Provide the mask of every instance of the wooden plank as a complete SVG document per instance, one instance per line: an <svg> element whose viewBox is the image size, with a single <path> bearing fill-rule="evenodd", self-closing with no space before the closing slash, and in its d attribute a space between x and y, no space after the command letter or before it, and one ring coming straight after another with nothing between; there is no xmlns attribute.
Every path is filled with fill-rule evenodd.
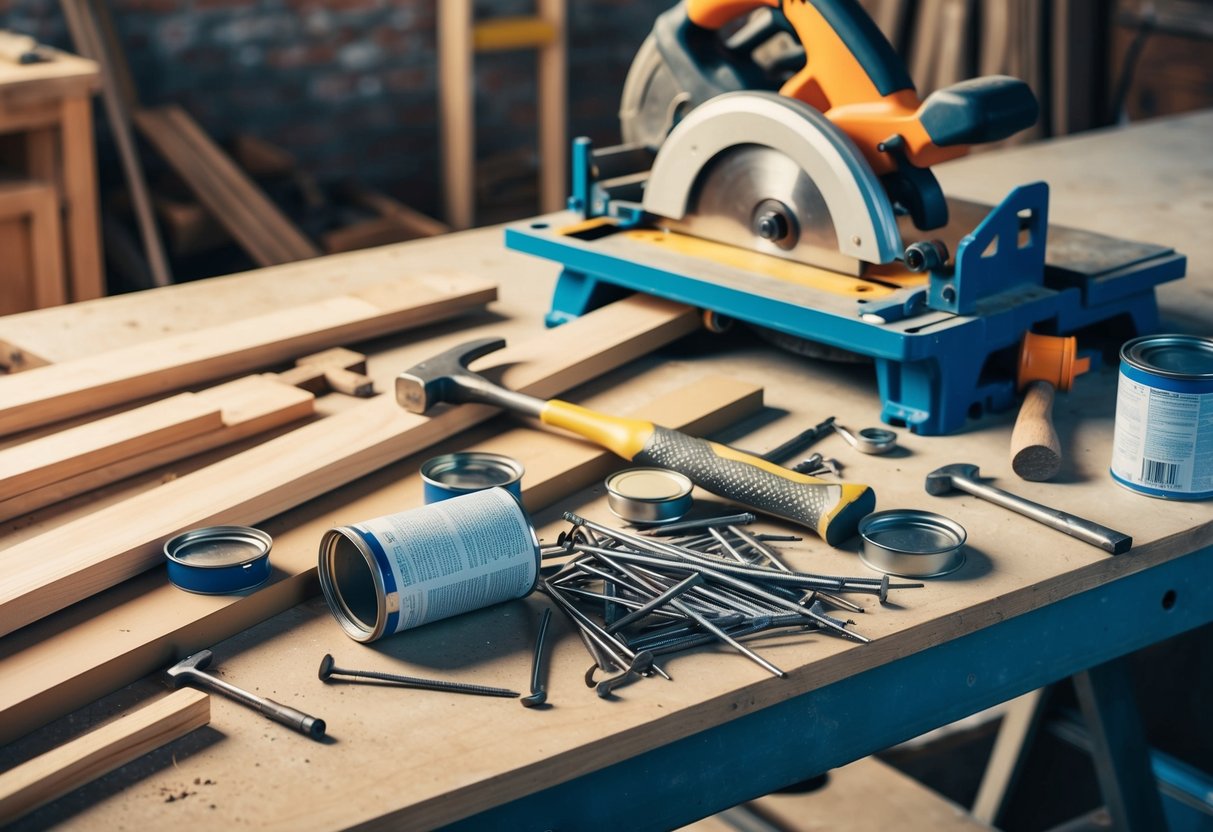
<svg viewBox="0 0 1213 832"><path fill-rule="evenodd" d="M0 521L11 519L152 469L248 438L314 415L314 396L307 391L280 383L274 376L249 376L191 394L202 408L218 410L222 418L219 429L209 431L115 461L0 502Z"/></svg>
<svg viewBox="0 0 1213 832"><path fill-rule="evenodd" d="M92 9L87 0L60 0L77 51L100 64L102 97L110 129L113 134L136 215L144 250L155 285L162 286L172 282L171 272L155 222L141 162L138 156L131 125L131 113L124 105L124 95L114 69L121 56L109 52ZM73 148L71 158L78 158L79 151ZM69 137L74 142L82 141L82 136ZM85 208L86 197L82 196L80 208Z"/></svg>
<svg viewBox="0 0 1213 832"><path fill-rule="evenodd" d="M457 276L442 278L414 278L365 287L357 292L127 348L36 369L17 376L0 378L0 435L40 426L63 418L280 363L306 353L341 344L351 343L442 320L482 305L495 298L495 288L482 280Z"/></svg>
<svg viewBox="0 0 1213 832"><path fill-rule="evenodd" d="M456 229L470 228L474 223L474 173L475 161L474 140L475 122L472 98L474 94L472 5L471 0L447 0L438 6L438 41L440 116L442 145L443 191L446 207L446 222Z"/></svg>
<svg viewBox="0 0 1213 832"><path fill-rule="evenodd" d="M63 265L63 237L60 222L60 210L54 184L42 185L33 199L29 218L34 286L34 302L39 309L64 304L68 298Z"/></svg>
<svg viewBox="0 0 1213 832"><path fill-rule="evenodd" d="M45 804L189 732L210 722L210 699L207 694L191 689L181 689L0 775L0 823L9 823Z"/></svg>
<svg viewBox="0 0 1213 832"><path fill-rule="evenodd" d="M0 636L160 564L163 539L191 527L218 523L253 524L337 487L492 416L494 408L468 405L444 410L430 417L403 412L391 397L384 396L293 432L4 550L3 558L12 570L0 592ZM636 296L583 317L521 345L494 354L494 364L509 367L504 379L508 387L543 397L600 374L697 328L699 315L689 307Z"/></svg>
<svg viewBox="0 0 1213 832"><path fill-rule="evenodd" d="M540 205L543 212L554 212L564 208L568 192L566 177L568 168L567 104L568 88L567 42L566 31L566 0L538 0L539 14L554 33L553 39L539 51L538 65L540 191Z"/></svg>
<svg viewBox="0 0 1213 832"><path fill-rule="evenodd" d="M422 503L419 459L365 480L372 486L346 498L329 498L319 515L300 509L274 521L276 526L294 530L293 537L308 541L302 546L275 545L273 556L275 573L267 587L246 596L201 596L185 594L169 584L162 570L149 572L119 590L90 600L0 640L0 675L13 682L0 688L0 743L5 743L183 656L231 636L317 593L315 540L339 517L352 521L391 513ZM526 507L533 512L597 481L620 463L612 454L578 439L517 427L467 449L509 454L524 463L523 496ZM761 388L728 377L711 376L661 395L630 414L698 435L710 434L760 409ZM127 634L119 640L112 636L119 629Z"/></svg>
<svg viewBox="0 0 1213 832"><path fill-rule="evenodd" d="M415 236L436 236L452 232L451 227L418 211L388 195L364 186L353 184L343 188L343 195L356 205L375 212L384 218L394 219L401 226L413 232Z"/></svg>
<svg viewBox="0 0 1213 832"><path fill-rule="evenodd" d="M44 436L0 451L0 502L59 481L174 442L224 427L220 409L191 393L184 393L148 405Z"/></svg>
<svg viewBox="0 0 1213 832"><path fill-rule="evenodd" d="M182 178L203 204L260 266L275 265L319 256L319 250L221 149L182 108L172 105L137 112L134 119L141 132Z"/></svg>
<svg viewBox="0 0 1213 832"><path fill-rule="evenodd" d="M80 97L63 101L61 139L65 221L68 257L67 270L71 292L70 301L75 302L102 297L106 292L99 221L99 203L97 189L97 176L91 99Z"/></svg>

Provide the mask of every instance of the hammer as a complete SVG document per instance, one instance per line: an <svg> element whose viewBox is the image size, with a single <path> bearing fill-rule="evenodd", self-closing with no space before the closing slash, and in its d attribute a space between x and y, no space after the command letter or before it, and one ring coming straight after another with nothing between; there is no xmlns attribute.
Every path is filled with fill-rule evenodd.
<svg viewBox="0 0 1213 832"><path fill-rule="evenodd" d="M321 740L325 736L326 726L324 721L269 699L255 695L211 674L203 672L210 664L213 657L212 650L202 650L187 657L165 672L173 689L187 683L221 693L254 709L272 719L314 739Z"/></svg>
<svg viewBox="0 0 1213 832"><path fill-rule="evenodd" d="M829 482L795 472L752 455L641 420L616 417L557 400L543 400L505 388L468 369L469 363L506 345L504 339L488 338L462 344L419 364L399 375L396 380L396 398L399 405L414 413L424 413L439 402L487 404L539 419L545 425L566 429L640 465L660 467L681 472L703 489L747 507L809 527L830 545L837 545L856 533L859 520L874 509L876 495L867 485Z"/></svg>
<svg viewBox="0 0 1213 832"><path fill-rule="evenodd" d="M1132 538L1128 535L1097 523L1026 499L983 482L980 477L979 468L974 464L961 463L942 466L926 476L925 489L931 495L940 496L955 490L963 491L1028 517L1036 521L1116 555L1128 551L1132 545Z"/></svg>

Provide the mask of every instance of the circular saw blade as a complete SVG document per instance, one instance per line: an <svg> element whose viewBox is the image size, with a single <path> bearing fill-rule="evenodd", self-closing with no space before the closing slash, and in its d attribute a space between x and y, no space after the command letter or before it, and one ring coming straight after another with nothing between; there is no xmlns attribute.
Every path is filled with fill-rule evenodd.
<svg viewBox="0 0 1213 832"><path fill-rule="evenodd" d="M686 215L682 220L663 220L660 224L669 229L799 262L810 263L844 273L859 274L863 264L840 253L835 225L820 189L794 161L779 151L760 145L738 145L720 154L705 166L695 184ZM769 236L763 236L764 229L771 229Z"/></svg>

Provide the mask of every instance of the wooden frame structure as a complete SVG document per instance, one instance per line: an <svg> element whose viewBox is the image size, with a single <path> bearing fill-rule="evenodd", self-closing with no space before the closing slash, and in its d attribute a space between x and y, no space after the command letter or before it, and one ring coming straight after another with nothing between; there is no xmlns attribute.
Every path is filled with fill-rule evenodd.
<svg viewBox="0 0 1213 832"><path fill-rule="evenodd" d="M474 23L471 0L447 0L438 5L439 76L443 178L448 224L459 230L475 225L475 96L474 57L476 53L534 48L538 54L538 153L540 161L540 208L544 213L561 209L566 198L567 140L567 64L565 0L538 0L535 16L502 18Z"/></svg>

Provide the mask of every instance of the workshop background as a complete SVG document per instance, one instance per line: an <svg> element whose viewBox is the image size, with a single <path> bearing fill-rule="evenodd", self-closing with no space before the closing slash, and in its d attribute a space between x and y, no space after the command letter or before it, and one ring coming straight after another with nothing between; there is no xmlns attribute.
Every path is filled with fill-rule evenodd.
<svg viewBox="0 0 1213 832"><path fill-rule="evenodd" d="M328 251L360 244L339 236L329 245L325 235L365 220L365 200L350 200L349 185L371 189L432 217L447 219L442 192L436 3L419 0L112 0L98 7L110 15L118 57L128 65L135 94L143 108L178 104L245 167L307 237ZM1006 73L1028 80L1044 105L1039 125L1014 140L1023 141L1213 104L1208 38L1213 34L1211 4L1200 0L1027 2L959 0L868 0L865 5L907 62L921 94L975 74ZM474 57L476 223L483 224L527 216L538 211L536 52L520 49L481 53ZM567 40L567 135L591 137L598 146L619 141L617 108L628 66L665 2L578 0L566 4L563 37ZM163 159L141 142L140 151L176 281L226 273L255 265L192 200ZM149 282L111 132L98 106L98 148L111 291L139 288ZM57 48L75 48L58 0L1 0L0 25ZM535 9L529 0L481 0L473 5L477 22L526 15Z"/></svg>
<svg viewBox="0 0 1213 832"><path fill-rule="evenodd" d="M116 40L142 106L179 105L254 178L259 186L320 251L340 250L333 233L367 220L369 192L441 221L447 219L441 174L443 145L437 122L439 49L435 2L424 0L98 0L108 10ZM1043 104L1040 124L1014 141L1025 141L1213 106L1213 3L1199 0L1023 0L870 0L865 4L907 62L921 94L977 74L1004 73L1027 79ZM536 57L523 48L477 55L474 64L477 224L526 217L540 210ZM567 133L607 145L618 141L618 103L628 65L666 1L571 0L561 36L567 41ZM1213 772L1211 720L1174 721L1172 713L1205 714L1209 684L1207 629L1176 640L1139 658L1148 732L1155 745L1185 763ZM228 273L258 265L199 205L168 162L143 142L138 145L175 281ZM1022 789L1044 797L1015 805L1005 828L1042 829L1097 801L1097 788L1072 725L1042 732L1042 760ZM107 280L111 292L141 288L152 283L112 130L99 103L95 111ZM972 801L997 723L978 720L971 727L885 756L963 806ZM66 51L77 51L58 0L0 0L0 26ZM1191 666L1193 683L1183 690L1151 690L1150 662ZM532 13L527 0L480 0L473 13L478 20ZM399 239L444 229L413 224L399 229ZM1048 784L1061 771L1069 781L1063 795ZM1067 714L1068 692L1058 691L1056 713Z"/></svg>

